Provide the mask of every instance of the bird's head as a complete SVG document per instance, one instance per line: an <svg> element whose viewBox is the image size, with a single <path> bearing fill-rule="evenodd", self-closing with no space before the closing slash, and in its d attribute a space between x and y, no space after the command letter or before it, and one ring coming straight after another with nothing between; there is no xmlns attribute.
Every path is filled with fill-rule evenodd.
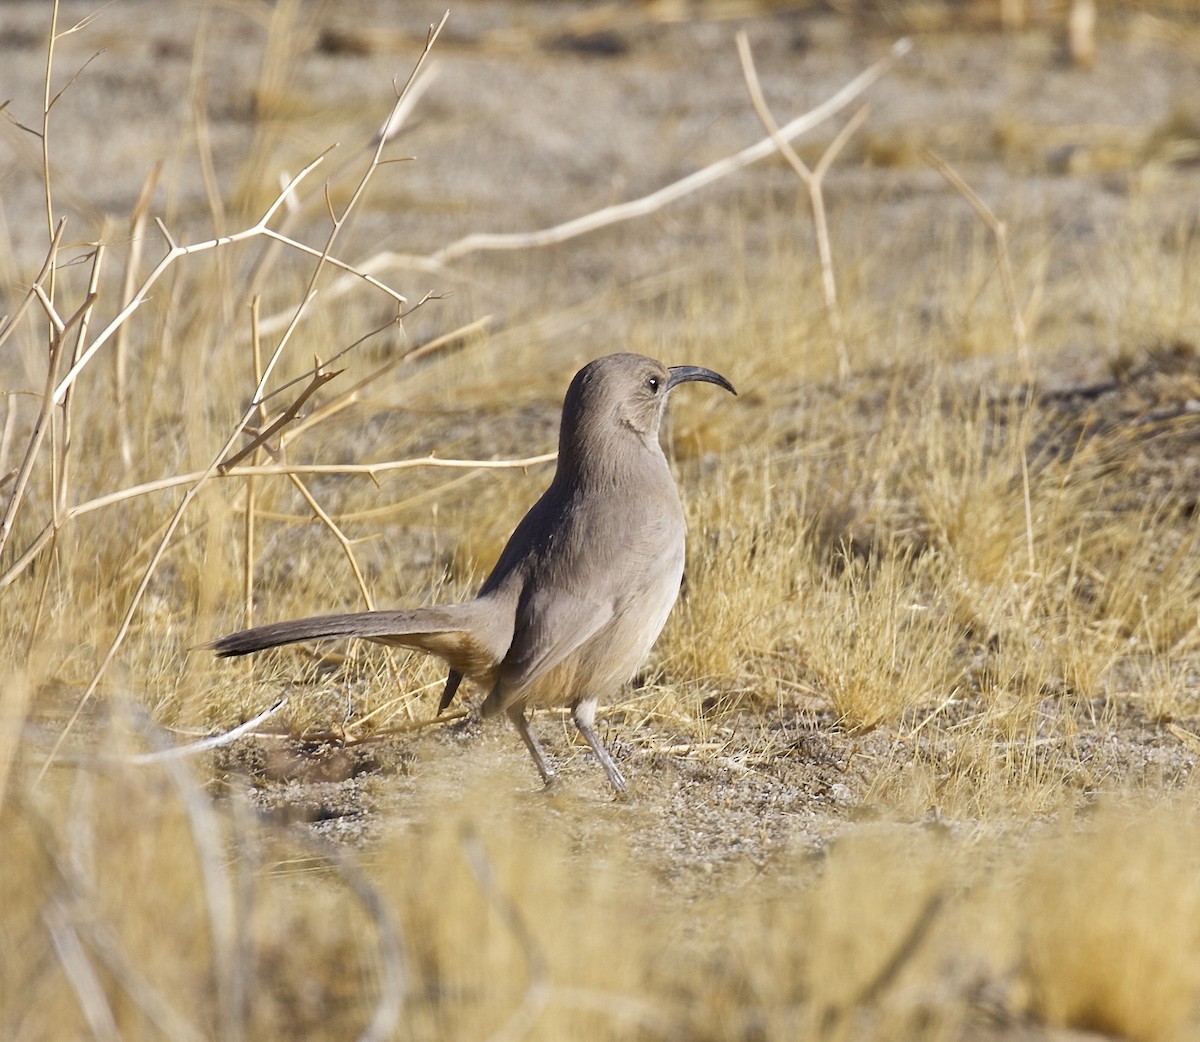
<svg viewBox="0 0 1200 1042"><path fill-rule="evenodd" d="M599 357L580 370L574 378L565 398L560 436L560 455L574 456L591 451L612 451L612 438L622 432L635 434L643 443L655 445L669 392L680 383L691 381L710 382L736 394L730 382L712 370L696 366L667 367L656 360L630 352Z"/></svg>

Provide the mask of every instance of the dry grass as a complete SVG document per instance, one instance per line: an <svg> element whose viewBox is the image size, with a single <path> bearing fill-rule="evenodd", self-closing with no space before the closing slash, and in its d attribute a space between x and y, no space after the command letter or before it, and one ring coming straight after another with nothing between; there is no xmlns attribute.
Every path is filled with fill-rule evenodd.
<svg viewBox="0 0 1200 1042"><path fill-rule="evenodd" d="M552 831L530 819L529 807L492 787L471 791L460 808L362 856L362 878L321 849L260 822L239 795L225 802L210 835L189 809L186 789L159 773L80 772L69 789L31 804L9 801L3 819L13 870L4 873L6 959L1 984L6 1031L12 1038L69 1037L109 1019L125 1037L356 1036L389 994L403 1003L403 1037L627 1038L631 1037L908 1038L986 1037L1027 1020L1080 1027L1139 1040L1186 1038L1197 981L1195 814L1189 806L1110 805L1087 821L1050 827L1030 845L1017 838L864 824L832 844L821 862L799 852L778 855L767 873L745 874L712 890L694 878L680 888L631 856L618 829L601 850L589 849L597 807L559 806ZM388 929L403 947L390 952L380 933ZM205 871L214 843L224 853Z"/></svg>
<svg viewBox="0 0 1200 1042"><path fill-rule="evenodd" d="M396 298L374 284L304 302L320 253L332 227L323 191L305 183L280 211L293 245L253 237L180 257L123 324L122 370L104 353L63 385L76 355L127 303L129 240L108 227L103 267L91 243L52 247L54 274L5 333L2 490L8 507L0 614L0 831L8 843L0 885L0 1034L7 1038L496 1038L1017 1039L1059 1024L1149 1042L1192 1037L1200 992L1196 827L1191 775L1200 746L1200 551L1194 513L1200 316L1195 221L1163 227L1151 201L1132 195L1113 238L1083 258L1036 207L987 200L1005 225L1012 286L1001 285L996 242L954 194L881 240L878 212L829 207L840 321L830 323L804 207L762 188L730 193L717 217L721 263L668 273L550 310L534 295L416 362L391 364L416 344L391 324ZM666 439L686 502L691 534L685 592L636 691L605 719L640 780L638 805L614 807L588 796L583 755L541 718L555 753L580 762L558 794L534 793L509 737L443 727L384 743L375 740L430 715L441 676L436 663L359 647L219 664L188 649L244 619L249 566L255 619L463 596L477 584L548 471L419 468L379 474L219 475L214 465L251 440L241 421L266 427L322 373L341 368L272 449L280 463L343 465L396 459L525 457L553 449L559 399L593 321L620 311L625 347L725 371L743 392L736 403L679 393ZM275 6L246 156L207 183L208 213L167 205L163 224L180 244L254 225L275 197L277 170L302 168L286 125L305 116L285 84L301 49L291 5ZM212 754L133 765L131 753L165 749L257 714L286 693L273 734ZM322 172L349 251L375 242L354 237L354 186L375 167L364 149ZM483 279L407 317L431 339L482 319ZM199 93L179 148L191 171L212 167ZM5 270L4 294L14 314L36 273ZM269 388L289 387L252 409L253 389L281 343ZM1029 343L1032 385L1014 351L1015 305ZM557 261L508 261L533 284ZM201 470L205 481L127 491ZM395 278L413 306L429 282ZM364 141L386 114L387 100L358 129ZM44 438L18 474L44 409ZM1082 353L1087 381L1063 378ZM164 195L184 194L166 169Z"/></svg>
<svg viewBox="0 0 1200 1042"><path fill-rule="evenodd" d="M1172 804L1117 812L1110 809L1076 828L1055 830L1038 845L1019 897L1028 923L1021 946L1034 1010L1051 1023L1072 1025L1138 1040L1187 1037L1195 1012L1194 998L1200 979L1196 959L1197 848L1189 827L1191 808ZM1122 953L1119 960L1093 960L1084 953L1106 949Z"/></svg>

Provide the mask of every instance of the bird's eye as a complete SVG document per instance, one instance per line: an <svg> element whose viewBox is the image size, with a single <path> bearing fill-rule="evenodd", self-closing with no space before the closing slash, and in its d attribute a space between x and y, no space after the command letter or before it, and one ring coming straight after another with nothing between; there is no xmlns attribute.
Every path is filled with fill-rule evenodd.
<svg viewBox="0 0 1200 1042"><path fill-rule="evenodd" d="M660 379L656 376L652 376L647 379L646 384L652 394L657 394L660 387Z"/></svg>

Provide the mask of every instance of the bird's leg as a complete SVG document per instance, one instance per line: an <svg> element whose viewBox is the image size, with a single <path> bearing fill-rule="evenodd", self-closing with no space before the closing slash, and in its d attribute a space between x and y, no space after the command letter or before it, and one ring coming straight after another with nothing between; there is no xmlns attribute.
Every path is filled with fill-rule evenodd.
<svg viewBox="0 0 1200 1042"><path fill-rule="evenodd" d="M627 791L627 784L608 751L595 733L593 725L597 703L595 699L583 699L576 703L572 710L572 717L578 729L603 767L610 783L618 796L624 796Z"/></svg>
<svg viewBox="0 0 1200 1042"><path fill-rule="evenodd" d="M554 772L550 766L543 750L536 737L530 729L525 716L524 708L518 704L513 704L508 707L506 711L509 718L515 726L534 761L537 768L545 784L549 785L554 779Z"/></svg>

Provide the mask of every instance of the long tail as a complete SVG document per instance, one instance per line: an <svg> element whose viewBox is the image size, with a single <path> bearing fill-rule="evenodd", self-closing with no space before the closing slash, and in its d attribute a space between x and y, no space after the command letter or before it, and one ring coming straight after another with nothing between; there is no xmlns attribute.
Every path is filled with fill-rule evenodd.
<svg viewBox="0 0 1200 1042"><path fill-rule="evenodd" d="M204 645L221 657L239 656L286 644L315 639L356 637L390 645L417 649L440 656L455 670L466 676L485 677L496 667L506 651L509 640L486 625L488 617L477 601L462 604L393 611L376 611L320 616L271 624L229 634Z"/></svg>
<svg viewBox="0 0 1200 1042"><path fill-rule="evenodd" d="M367 637L378 631L373 628L383 623L386 632L396 632L399 620L392 619L385 623L381 616L395 613L362 612L321 616L271 624L240 631L219 638L203 646L213 649L219 657L238 656L281 645L312 639L338 637Z"/></svg>

